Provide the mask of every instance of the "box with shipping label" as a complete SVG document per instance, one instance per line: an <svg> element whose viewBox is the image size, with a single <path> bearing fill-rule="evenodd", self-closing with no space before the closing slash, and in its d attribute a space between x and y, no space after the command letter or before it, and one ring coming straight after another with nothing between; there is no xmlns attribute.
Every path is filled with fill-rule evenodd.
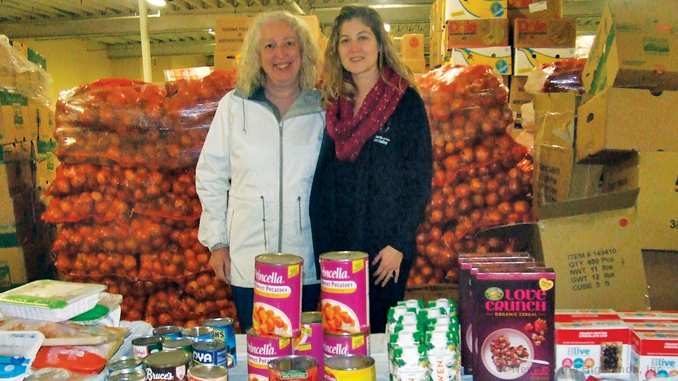
<svg viewBox="0 0 678 381"><path fill-rule="evenodd" d="M445 16L444 21L453 20L466 20L484 18L507 18L507 0L445 0Z"/></svg>
<svg viewBox="0 0 678 381"><path fill-rule="evenodd" d="M517 18L562 18L563 14L563 5L562 0L508 0L507 6L508 8L508 18L512 21Z"/></svg>
<svg viewBox="0 0 678 381"><path fill-rule="evenodd" d="M596 94L608 87L627 87L663 90L678 90L678 35L675 31L678 27L678 14L668 9L675 9L676 4L674 0L619 1L607 2L583 73L583 81L588 94Z"/></svg>
<svg viewBox="0 0 678 381"><path fill-rule="evenodd" d="M673 377L678 376L678 331L662 331L658 332L632 332L631 337L631 345L632 349L631 358L632 375L631 379L635 381L643 381L651 379Z"/></svg>
<svg viewBox="0 0 678 381"><path fill-rule="evenodd" d="M592 321L601 321L620 320L618 313L613 309L556 309L555 320L556 322L565 323Z"/></svg>
<svg viewBox="0 0 678 381"><path fill-rule="evenodd" d="M639 226L639 240L643 249L669 251L678 250L678 152L642 151L636 154L630 154L626 160L618 161L606 166L602 176L603 192L616 191L636 187L640 188L637 206Z"/></svg>
<svg viewBox="0 0 678 381"><path fill-rule="evenodd" d="M543 64L547 64L574 57L575 55L575 48L516 48L514 54L513 75L518 76L527 76L537 67Z"/></svg>
<svg viewBox="0 0 678 381"><path fill-rule="evenodd" d="M225 16L225 17L216 17L215 40L215 51L240 51L244 38L253 22L254 18L249 16Z"/></svg>
<svg viewBox="0 0 678 381"><path fill-rule="evenodd" d="M621 321L595 321L564 323L555 323L556 361L556 370L562 366L571 367L583 372L585 376L593 376L597 378L614 379L628 379L631 373L631 332L629 327Z"/></svg>
<svg viewBox="0 0 678 381"><path fill-rule="evenodd" d="M630 89L609 87L580 105L577 130L576 153L578 162L589 162L615 158L625 155L627 150L648 151L660 150L669 151L678 151L678 141L675 137L675 132L678 127L678 91L665 91L658 95L654 95L647 89Z"/></svg>
<svg viewBox="0 0 678 381"><path fill-rule="evenodd" d="M424 60L424 34L405 34L401 37L400 50L400 55L402 59L407 60Z"/></svg>
<svg viewBox="0 0 678 381"><path fill-rule="evenodd" d="M508 19L504 18L497 18L495 19L452 20L447 21L445 32L447 36L447 49L458 48L492 47L501 46L509 46L509 40Z"/></svg>
<svg viewBox="0 0 678 381"><path fill-rule="evenodd" d="M576 44L577 28L577 20L574 18L520 18L513 21L513 38L512 45L517 48L574 48Z"/></svg>
<svg viewBox="0 0 678 381"><path fill-rule="evenodd" d="M410 69L413 73L425 73L426 71L426 60L424 59L404 59L403 61Z"/></svg>
<svg viewBox="0 0 678 381"><path fill-rule="evenodd" d="M456 48L451 50L450 62L455 65L469 66L472 65L487 65L493 67L500 75L507 75L511 73L512 66L511 51L511 47L489 47L487 48Z"/></svg>

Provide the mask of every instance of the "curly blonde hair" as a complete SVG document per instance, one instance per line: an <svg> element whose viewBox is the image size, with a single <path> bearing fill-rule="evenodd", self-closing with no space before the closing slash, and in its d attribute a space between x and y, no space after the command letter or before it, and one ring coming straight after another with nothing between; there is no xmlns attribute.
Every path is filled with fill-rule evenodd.
<svg viewBox="0 0 678 381"><path fill-rule="evenodd" d="M338 51L341 26L346 22L354 19L358 19L371 29L376 38L379 50L378 67L381 74L385 65L387 65L405 79L411 87L418 91L417 84L409 67L402 61L393 43L385 29L382 19L376 11L368 6L354 5L349 5L341 8L339 15L335 18L325 54L323 72L323 83L321 89L323 97L323 104L326 106L342 97L351 98L356 94L357 90L349 72L344 69Z"/></svg>
<svg viewBox="0 0 678 381"><path fill-rule="evenodd" d="M244 39L241 51L241 56L236 75L237 89L248 96L252 94L256 89L266 85L266 75L261 65L261 58L259 50L259 45L261 38L261 30L264 25L272 21L286 21L296 33L299 38L301 58L300 77L300 86L302 91L313 89L317 81L318 45L309 28L304 21L286 11L273 11L258 15L254 20L252 25Z"/></svg>

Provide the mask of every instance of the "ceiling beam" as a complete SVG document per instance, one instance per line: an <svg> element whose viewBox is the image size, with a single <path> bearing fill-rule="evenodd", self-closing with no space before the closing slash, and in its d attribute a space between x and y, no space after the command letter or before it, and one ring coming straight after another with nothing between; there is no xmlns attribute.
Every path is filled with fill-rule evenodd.
<svg viewBox="0 0 678 381"><path fill-rule="evenodd" d="M201 43L200 41L192 41L188 42L174 42L151 44L151 57L164 56L189 55L214 55L215 46L214 42ZM106 56L110 59L115 59L137 57L141 57L141 44L131 44L128 46L118 46L109 48Z"/></svg>

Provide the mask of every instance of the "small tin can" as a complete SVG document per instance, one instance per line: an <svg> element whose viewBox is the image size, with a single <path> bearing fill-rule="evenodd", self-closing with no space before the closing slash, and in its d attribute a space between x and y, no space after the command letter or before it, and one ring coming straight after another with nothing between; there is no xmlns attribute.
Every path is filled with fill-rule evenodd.
<svg viewBox="0 0 678 381"><path fill-rule="evenodd" d="M162 351L162 346L163 338L159 336L144 336L132 340L133 353L134 357L143 359L147 356L154 353Z"/></svg>
<svg viewBox="0 0 678 381"><path fill-rule="evenodd" d="M350 355L348 354L369 356L369 331L356 334L332 334L325 332L324 334L323 351L325 358L341 355Z"/></svg>
<svg viewBox="0 0 678 381"><path fill-rule="evenodd" d="M124 370L144 370L143 360L137 357L126 356L113 360L109 360L106 365L107 370L109 375L114 372Z"/></svg>
<svg viewBox="0 0 678 381"><path fill-rule="evenodd" d="M162 344L162 350L164 351L183 350L188 352L192 354L194 341L192 339L185 337L173 339L165 339Z"/></svg>
<svg viewBox="0 0 678 381"><path fill-rule="evenodd" d="M225 342L227 346L227 367L232 368L237 365L236 346L236 339L234 330L233 319L228 317L224 318L213 318L205 320L204 325L213 329L214 331L214 338L217 340L221 340Z"/></svg>
<svg viewBox="0 0 678 381"><path fill-rule="evenodd" d="M248 380L251 381L255 380L259 381L264 380L268 380L268 363L273 360L283 356L288 356L293 354L293 346L290 338L284 338L264 337L257 335L252 328L247 329L247 350Z"/></svg>
<svg viewBox="0 0 678 381"><path fill-rule="evenodd" d="M166 338L173 338L171 339L181 338L183 334L182 333L183 328L178 326L162 326L154 329L154 335L159 336Z"/></svg>
<svg viewBox="0 0 678 381"><path fill-rule="evenodd" d="M228 370L226 367L217 365L194 365L189 369L188 376L188 381L228 381Z"/></svg>
<svg viewBox="0 0 678 381"><path fill-rule="evenodd" d="M177 350L179 351L160 352L149 355L143 360L146 368L146 380L149 381L158 380L181 381L185 381L187 376L187 372L191 362L191 356L188 352Z"/></svg>
<svg viewBox="0 0 678 381"><path fill-rule="evenodd" d="M318 361L309 356L303 356L293 355L276 358L268 363L269 381L318 381Z"/></svg>
<svg viewBox="0 0 678 381"><path fill-rule="evenodd" d="M201 326L199 327L185 328L182 332L183 336L191 339L195 342L198 342L204 340L214 339L214 331L211 327Z"/></svg>
<svg viewBox="0 0 678 381"><path fill-rule="evenodd" d="M107 381L146 381L146 373L142 370L131 370L125 369L127 370L121 370L115 371L111 373L107 376Z"/></svg>
<svg viewBox="0 0 678 381"><path fill-rule="evenodd" d="M215 365L226 366L227 362L227 357L226 344L222 341L211 339L213 340L205 340L197 342L193 344L193 352L192 356L194 365Z"/></svg>
<svg viewBox="0 0 678 381"><path fill-rule="evenodd" d="M340 355L329 358L325 360L324 371L326 380L341 381L376 381L376 375L375 360L369 356L351 355Z"/></svg>
<svg viewBox="0 0 678 381"><path fill-rule="evenodd" d="M350 251L324 253L320 255L319 262L321 269L321 308L323 319L323 328L325 332L334 333L359 333L368 331L370 326L369 321L370 314L369 303L369 257L367 253Z"/></svg>

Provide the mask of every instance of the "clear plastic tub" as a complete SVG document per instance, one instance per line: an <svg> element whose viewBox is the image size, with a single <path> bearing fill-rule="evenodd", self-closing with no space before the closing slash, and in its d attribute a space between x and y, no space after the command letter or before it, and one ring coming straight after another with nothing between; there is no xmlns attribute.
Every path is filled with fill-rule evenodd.
<svg viewBox="0 0 678 381"><path fill-rule="evenodd" d="M13 317L54 322L65 321L94 308L99 300L99 293L106 289L106 285L77 283L52 280L38 280L0 294L0 309L4 315Z"/></svg>

